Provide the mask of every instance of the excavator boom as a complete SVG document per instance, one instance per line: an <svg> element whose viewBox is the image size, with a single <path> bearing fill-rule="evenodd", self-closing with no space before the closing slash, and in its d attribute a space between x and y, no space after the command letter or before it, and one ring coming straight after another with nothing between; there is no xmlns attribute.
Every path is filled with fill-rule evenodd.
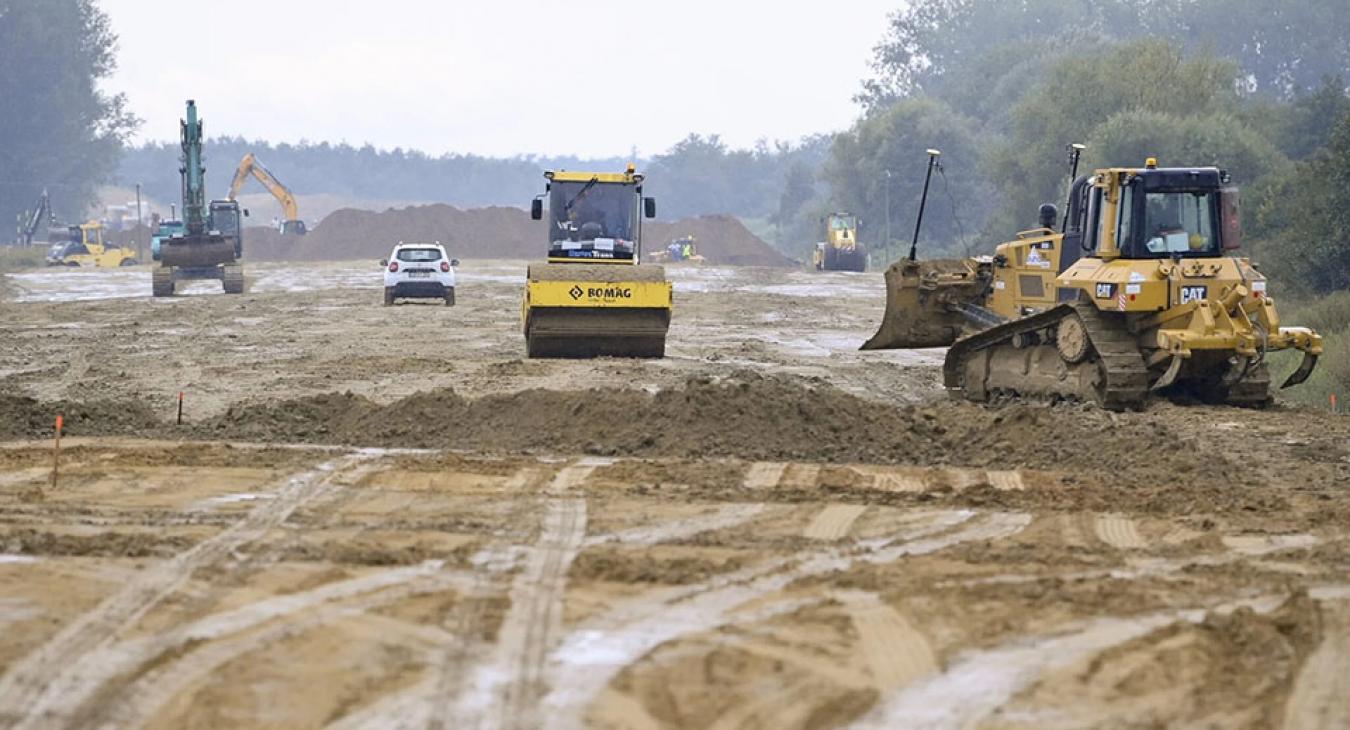
<svg viewBox="0 0 1350 730"><path fill-rule="evenodd" d="M283 232L302 234L306 233L306 226L299 217L297 200L289 188L282 183L259 161L253 153L247 153L241 160L232 181L227 199L235 200L250 176L257 180L282 206L284 215Z"/></svg>

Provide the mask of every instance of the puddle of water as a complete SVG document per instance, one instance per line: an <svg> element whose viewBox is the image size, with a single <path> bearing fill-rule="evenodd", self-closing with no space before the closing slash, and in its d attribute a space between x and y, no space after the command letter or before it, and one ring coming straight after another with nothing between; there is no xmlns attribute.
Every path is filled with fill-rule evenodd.
<svg viewBox="0 0 1350 730"><path fill-rule="evenodd" d="M8 554L0 554L0 564L23 564L36 562L37 558L28 555Z"/></svg>

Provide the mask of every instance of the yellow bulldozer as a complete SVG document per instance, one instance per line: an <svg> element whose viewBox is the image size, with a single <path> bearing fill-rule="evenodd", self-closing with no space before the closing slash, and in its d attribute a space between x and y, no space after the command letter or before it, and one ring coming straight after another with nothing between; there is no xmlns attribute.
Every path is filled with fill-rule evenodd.
<svg viewBox="0 0 1350 730"><path fill-rule="evenodd" d="M548 199L547 222L548 262L529 265L521 318L529 358L617 356L651 358L663 358L673 303L672 287L660 265L641 265L641 221L656 216L656 200L642 195L644 177L631 165L622 173L546 171L546 192L532 200L531 215L534 220L545 220L544 197Z"/></svg>
<svg viewBox="0 0 1350 730"><path fill-rule="evenodd" d="M135 250L104 241L105 228L101 222L90 221L83 224L50 229L48 238L51 245L46 260L47 266L89 267L110 268L136 265Z"/></svg>
<svg viewBox="0 0 1350 730"><path fill-rule="evenodd" d="M823 221L826 229L826 240L816 244L813 250L812 261L815 269L823 271L849 271L862 272L866 270L867 260L867 248L858 241L859 219L850 213L835 212L828 215Z"/></svg>
<svg viewBox="0 0 1350 730"><path fill-rule="evenodd" d="M1206 402L1259 407L1271 402L1266 353L1291 348L1305 353L1300 365L1281 387L1304 383L1322 352L1322 338L1308 328L1282 327L1264 275L1246 259L1233 256L1241 241L1238 190L1225 171L1212 167L1160 168L1152 158L1141 168L1104 168L1073 180L1064 226L1054 231L1058 213L1053 205L1042 206L1041 227L1018 234L1017 239L998 246L993 256L921 262L914 253L886 271L887 304L883 324L862 350L949 346L944 365L944 385L951 392L979 402L1014 396L1094 402L1110 410L1140 409L1153 391L1183 391Z"/></svg>

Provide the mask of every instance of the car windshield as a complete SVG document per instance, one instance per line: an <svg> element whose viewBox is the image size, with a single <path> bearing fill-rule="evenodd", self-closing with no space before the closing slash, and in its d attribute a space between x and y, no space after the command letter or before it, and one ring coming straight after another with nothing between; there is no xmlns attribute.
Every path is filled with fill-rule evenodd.
<svg viewBox="0 0 1350 730"><path fill-rule="evenodd" d="M438 249L430 248L403 248L397 252L396 257L399 261L413 263L438 262L442 257L441 253Z"/></svg>
<svg viewBox="0 0 1350 730"><path fill-rule="evenodd" d="M1142 237L1146 251L1152 256L1193 255L1211 255L1220 253L1215 221L1217 190L1195 192L1185 191L1146 192Z"/></svg>
<svg viewBox="0 0 1350 730"><path fill-rule="evenodd" d="M628 242L633 241L633 224L637 200L634 187L628 184L596 183L573 181L554 181L552 185L550 199L551 241L557 244L567 241L577 242L605 239Z"/></svg>

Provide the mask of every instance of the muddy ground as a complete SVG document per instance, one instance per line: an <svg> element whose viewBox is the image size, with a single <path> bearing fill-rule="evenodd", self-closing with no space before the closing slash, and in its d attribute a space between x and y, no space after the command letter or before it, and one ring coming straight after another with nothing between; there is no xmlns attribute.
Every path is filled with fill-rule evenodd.
<svg viewBox="0 0 1350 730"><path fill-rule="evenodd" d="M457 305L379 306L379 269L372 263L252 266L250 294L227 298L202 285L168 302L148 299L149 271L41 272L6 279L0 316L0 727L940 728L1225 727L1346 728L1350 719L1350 426L1343 417L1285 407L1256 411L1157 403L1144 413L1109 414L1088 407L1011 404L990 408L948 401L939 390L940 352L856 353L881 316L881 276L758 269L672 269L678 305L665 361L527 362L516 324L522 262L474 262L462 271ZM60 411L69 423L57 484L52 485L51 419ZM185 393L185 424L174 425L177 393Z"/></svg>

